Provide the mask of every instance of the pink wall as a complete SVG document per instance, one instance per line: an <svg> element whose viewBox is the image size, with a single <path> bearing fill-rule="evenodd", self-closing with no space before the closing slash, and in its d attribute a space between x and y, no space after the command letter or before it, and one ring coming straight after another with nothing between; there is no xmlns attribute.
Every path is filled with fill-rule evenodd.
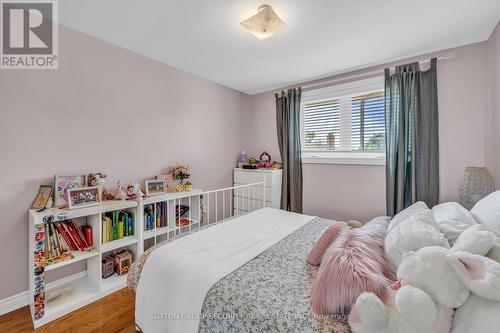
<svg viewBox="0 0 500 333"><path fill-rule="evenodd" d="M479 43L422 57L418 59L454 53L453 59L440 61L438 65L438 87L440 115L440 155L441 201L457 200L459 182L466 166L484 166L485 154L484 150L486 111L486 43ZM303 169L304 173L304 213L335 219L357 219L364 221L385 213L385 166L365 166L314 164L305 164ZM274 94L270 92L253 96L251 106L254 118L251 123L251 132L255 134L246 149L255 156L263 150L268 150L274 157L279 158L276 135L275 103ZM396 65L393 63L335 77L341 80L343 76L366 73ZM409 59L398 63L413 61L416 59Z"/></svg>
<svg viewBox="0 0 500 333"><path fill-rule="evenodd" d="M497 188L500 189L500 118L500 24L499 22L488 43L488 57L487 80L488 89L487 104L487 119L486 152L486 164L493 176L494 177Z"/></svg>
<svg viewBox="0 0 500 333"><path fill-rule="evenodd" d="M27 290L28 286L27 251L28 219L27 210L36 194L40 184L51 183L55 174L102 171L108 174L109 184L115 185L117 180L127 183L152 177L178 162L191 164L195 188L210 189L230 185L232 181L232 168L243 145L244 117L249 96L197 77L67 28L60 27L60 66L59 70L0 71L0 183L2 187L0 194L0 243L2 266L9 269L0 275L0 299Z"/></svg>

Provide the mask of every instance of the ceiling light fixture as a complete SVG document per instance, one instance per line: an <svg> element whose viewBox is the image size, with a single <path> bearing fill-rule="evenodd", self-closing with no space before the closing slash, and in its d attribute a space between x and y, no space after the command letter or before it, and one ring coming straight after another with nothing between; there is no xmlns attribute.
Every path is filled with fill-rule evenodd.
<svg viewBox="0 0 500 333"><path fill-rule="evenodd" d="M258 13L241 22L240 24L256 37L261 40L265 39L284 29L287 25L273 10L270 5L261 5L258 9Z"/></svg>

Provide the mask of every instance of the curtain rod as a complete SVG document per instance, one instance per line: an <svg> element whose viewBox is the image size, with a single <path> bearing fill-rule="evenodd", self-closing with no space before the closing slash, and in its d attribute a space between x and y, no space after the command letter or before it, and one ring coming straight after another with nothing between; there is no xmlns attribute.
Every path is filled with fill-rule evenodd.
<svg viewBox="0 0 500 333"><path fill-rule="evenodd" d="M361 79L384 75L384 69L379 69L368 72L330 79L330 80L303 85L301 86L303 90L309 90L313 88L327 86L332 83L343 81L350 81L354 79L360 78ZM437 57L437 60L448 60L454 58L454 53L450 53L445 55ZM411 61L414 62L418 62L421 64L430 63L431 59L420 59L422 60ZM281 89L275 93L278 93L289 88L285 89Z"/></svg>

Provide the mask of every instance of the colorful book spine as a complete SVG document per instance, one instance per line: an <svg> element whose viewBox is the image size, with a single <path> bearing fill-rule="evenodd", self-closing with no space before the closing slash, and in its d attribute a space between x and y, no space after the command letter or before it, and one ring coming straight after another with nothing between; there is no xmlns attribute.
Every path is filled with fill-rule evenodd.
<svg viewBox="0 0 500 333"><path fill-rule="evenodd" d="M110 242L112 241L121 239L125 237L134 235L134 216L132 212L125 210L116 211L105 213L102 220L102 231L103 235L102 239L102 243Z"/></svg>
<svg viewBox="0 0 500 333"><path fill-rule="evenodd" d="M119 221L118 224L117 233L118 239L120 239L124 238L124 223L123 221Z"/></svg>
<svg viewBox="0 0 500 333"><path fill-rule="evenodd" d="M160 203L156 203L156 227L158 228L160 227L161 217L161 212Z"/></svg>
<svg viewBox="0 0 500 333"><path fill-rule="evenodd" d="M71 250L77 250L77 248L66 231L63 227L61 222L57 222L55 225L58 231L64 239L66 243Z"/></svg>

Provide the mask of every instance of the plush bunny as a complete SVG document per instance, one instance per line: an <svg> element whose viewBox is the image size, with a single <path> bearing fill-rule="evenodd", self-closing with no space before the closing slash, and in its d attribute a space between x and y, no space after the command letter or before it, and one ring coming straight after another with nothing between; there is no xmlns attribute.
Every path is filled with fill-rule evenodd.
<svg viewBox="0 0 500 333"><path fill-rule="evenodd" d="M453 309L462 307L470 298L472 302L477 302L477 297L496 303L500 301L500 264L486 256L462 251L466 249L483 252L487 250L486 243L491 243L491 238L486 231L473 229L461 239L457 239L452 250L436 246L422 248L416 252L409 252L403 255L402 263L398 269L397 274L401 287L392 293L385 303L372 293L364 293L359 296L351 313L349 322L354 333L449 333L452 326L452 317ZM484 242L482 249L477 242ZM474 297L469 298L472 291Z"/></svg>

